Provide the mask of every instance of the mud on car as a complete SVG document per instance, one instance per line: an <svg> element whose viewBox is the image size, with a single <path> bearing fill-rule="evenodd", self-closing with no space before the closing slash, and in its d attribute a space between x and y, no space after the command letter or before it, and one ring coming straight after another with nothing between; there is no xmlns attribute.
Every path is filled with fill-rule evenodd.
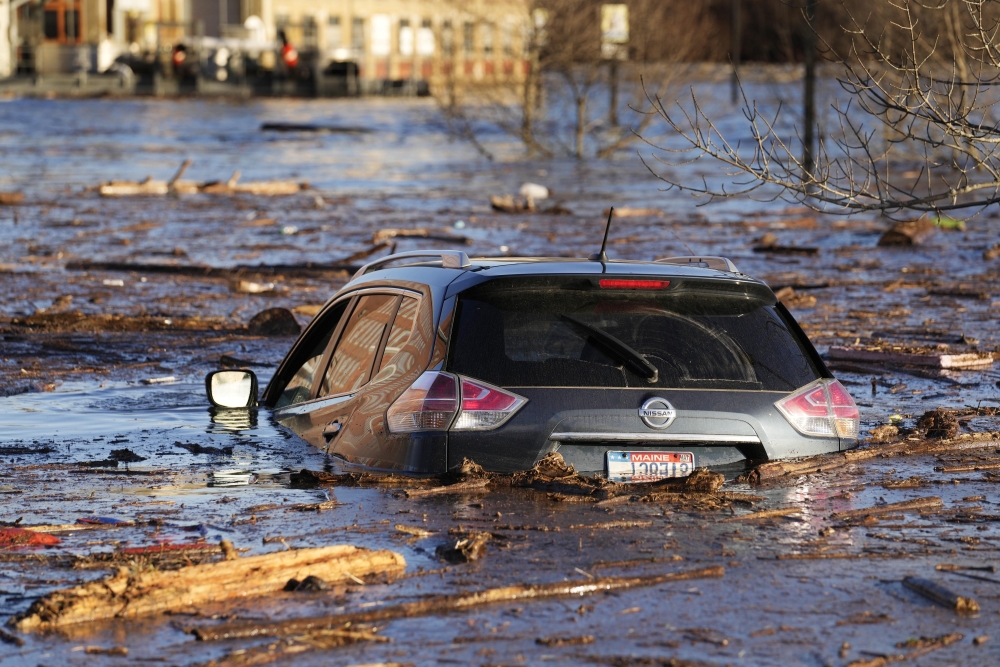
<svg viewBox="0 0 1000 667"><path fill-rule="evenodd" d="M470 458L489 470L506 472L526 469L554 450L581 472L603 474L621 481L684 476L701 466L740 466L752 461L819 454L852 448L857 445L859 412L851 396L831 374L797 323L764 283L742 273L725 257L680 257L652 262L543 258L470 258L458 251L420 251L389 256L365 266L321 309L282 361L260 399L277 421L309 442L350 464L413 473L441 473ZM214 405L234 409L256 405L256 379L250 371L215 371L205 381Z"/></svg>

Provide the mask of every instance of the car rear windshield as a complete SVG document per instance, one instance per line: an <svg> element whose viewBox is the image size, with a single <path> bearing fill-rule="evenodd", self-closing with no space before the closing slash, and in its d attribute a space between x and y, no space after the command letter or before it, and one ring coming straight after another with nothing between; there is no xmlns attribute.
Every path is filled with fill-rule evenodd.
<svg viewBox="0 0 1000 667"><path fill-rule="evenodd" d="M774 304L744 295L706 289L649 291L600 289L587 282L558 286L494 280L460 294L449 353L449 370L505 387L632 387L730 389L790 391L822 376L796 334Z"/></svg>

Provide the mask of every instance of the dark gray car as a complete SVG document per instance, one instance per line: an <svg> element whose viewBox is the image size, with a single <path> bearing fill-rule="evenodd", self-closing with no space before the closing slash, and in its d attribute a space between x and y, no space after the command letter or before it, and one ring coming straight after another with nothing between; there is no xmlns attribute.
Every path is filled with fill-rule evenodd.
<svg viewBox="0 0 1000 667"><path fill-rule="evenodd" d="M852 398L828 370L796 322L765 284L744 274L723 257L684 257L652 262L530 258L470 259L462 252L422 251L391 256L363 267L320 311L279 366L261 399L281 424L333 455L360 466L420 473L443 472L468 458L495 472L525 469L553 450L582 472L603 473L623 481L687 475L697 467L825 453L856 447L860 415ZM245 371L220 371L208 378L209 394L217 405L232 407L254 404L256 379Z"/></svg>

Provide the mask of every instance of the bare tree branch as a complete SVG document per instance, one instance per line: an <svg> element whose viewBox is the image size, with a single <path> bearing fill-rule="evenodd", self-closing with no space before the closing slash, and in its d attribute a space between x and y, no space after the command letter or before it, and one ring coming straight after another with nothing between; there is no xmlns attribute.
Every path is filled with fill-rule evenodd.
<svg viewBox="0 0 1000 667"><path fill-rule="evenodd" d="M878 211L888 215L916 212L970 211L1000 203L1000 121L993 119L993 109L1000 97L1000 0L942 0L937 4L923 4L915 0L879 0L875 13L858 20L842 0L848 21L840 28L850 39L848 51L837 54L831 40L817 32L828 58L842 69L838 81L850 100L830 105L837 130L821 140L813 168L809 174L797 156L801 142L795 130L785 130L778 113L765 119L744 91L743 112L752 141L747 145L731 145L692 93L690 105L667 109L655 95L646 94L656 112L675 132L680 148L648 142L659 154L691 154L718 162L731 186L688 181L670 169L656 168L645 159L646 167L669 186L711 200L740 196L775 196L828 212L849 214L861 211ZM658 160L664 166L674 167L679 165Z"/></svg>

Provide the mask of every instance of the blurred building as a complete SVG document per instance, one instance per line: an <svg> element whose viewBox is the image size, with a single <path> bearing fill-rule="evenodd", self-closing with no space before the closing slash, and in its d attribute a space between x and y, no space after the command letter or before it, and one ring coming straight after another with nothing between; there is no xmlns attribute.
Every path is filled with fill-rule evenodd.
<svg viewBox="0 0 1000 667"><path fill-rule="evenodd" d="M455 82L523 76L527 68L528 12L526 0L295 0L0 0L0 77L15 72L30 74L104 72L120 58L134 68L143 60L164 77L172 76L171 55L181 45L197 68L196 75L219 81L232 80L224 71L232 62L259 77L265 72L278 80L292 78L309 82L317 94L412 91ZM299 59L290 69L282 57L290 43Z"/></svg>
<svg viewBox="0 0 1000 667"><path fill-rule="evenodd" d="M4 55L12 70L22 73L46 74L76 72L99 72L108 69L120 54L155 46L162 27L183 35L188 0L0 0L0 28L7 20L9 29L3 31L6 43L0 42L4 52L0 57L0 75L3 75Z"/></svg>
<svg viewBox="0 0 1000 667"><path fill-rule="evenodd" d="M271 24L276 33L283 32L291 42L298 45L306 61L315 62L319 71L336 72L339 65L350 63L356 66L359 80L364 88L383 86L404 86L409 82L424 82L433 86L449 81L474 81L499 77L522 77L527 67L526 47L529 27L528 3L521 0L368 0L268 0L272 5Z"/></svg>

